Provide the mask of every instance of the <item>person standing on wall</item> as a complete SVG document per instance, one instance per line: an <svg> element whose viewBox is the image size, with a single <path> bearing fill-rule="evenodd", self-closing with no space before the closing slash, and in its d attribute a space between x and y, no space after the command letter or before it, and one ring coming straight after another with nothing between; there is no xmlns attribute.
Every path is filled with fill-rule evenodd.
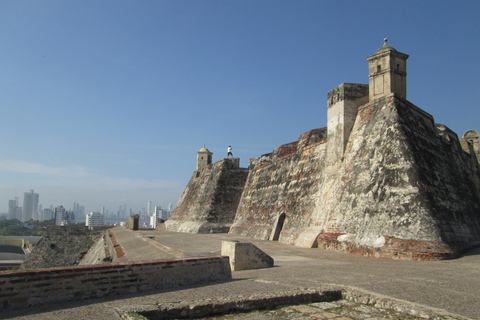
<svg viewBox="0 0 480 320"><path fill-rule="evenodd" d="M230 145L227 149L228 154L227 152L227 158L231 155L233 159L232 148Z"/></svg>

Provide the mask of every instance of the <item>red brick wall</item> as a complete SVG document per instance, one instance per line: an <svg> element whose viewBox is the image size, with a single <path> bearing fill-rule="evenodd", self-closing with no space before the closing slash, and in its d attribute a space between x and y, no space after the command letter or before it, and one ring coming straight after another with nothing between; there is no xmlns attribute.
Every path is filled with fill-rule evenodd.
<svg viewBox="0 0 480 320"><path fill-rule="evenodd" d="M22 308L36 305L63 301L95 298L103 296L167 288L204 283L214 281L231 279L231 273L228 256L206 258L146 262L142 263L102 265L18 271L6 271L0 272L0 308Z"/></svg>

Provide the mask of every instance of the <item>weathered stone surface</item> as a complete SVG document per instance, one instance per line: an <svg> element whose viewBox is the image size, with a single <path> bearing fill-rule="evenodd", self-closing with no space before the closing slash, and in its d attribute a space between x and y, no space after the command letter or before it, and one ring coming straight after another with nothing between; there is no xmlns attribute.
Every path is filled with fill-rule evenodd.
<svg viewBox="0 0 480 320"><path fill-rule="evenodd" d="M323 247L366 255L389 257L430 259L446 258L480 243L480 170L474 155L464 152L455 134L449 132L446 138L438 133L431 116L407 101L392 95L364 105L360 108L342 160L326 165L324 136L313 143L304 143L300 137L297 150L282 157L282 146L271 153L250 161L250 172L231 233L267 240L279 223L275 221L279 215L285 215L285 221L278 240L281 242L310 247L317 244Z"/></svg>
<svg viewBox="0 0 480 320"><path fill-rule="evenodd" d="M257 247L251 243L242 242L236 241L222 241L221 254L225 256L229 256L230 260L230 266L232 271L266 268L269 267L273 267L274 263L274 259L261 250Z"/></svg>
<svg viewBox="0 0 480 320"><path fill-rule="evenodd" d="M318 241L328 247L333 243L328 238L329 233L346 235L333 242L339 248L349 251L373 249L365 254L402 256L424 257L433 256L447 256L480 242L480 171L475 159L461 149L458 139L447 141L436 133L431 117L408 102L392 95L361 107L343 161L325 169L325 182L319 195L318 209L312 219L322 232ZM402 242L393 252L379 248L395 249L394 241Z"/></svg>
<svg viewBox="0 0 480 320"><path fill-rule="evenodd" d="M78 264L78 265L82 266L87 265L92 265L109 263L111 261L111 257L109 255L109 251L106 245L105 237L107 236L105 231L94 243Z"/></svg>
<svg viewBox="0 0 480 320"><path fill-rule="evenodd" d="M281 240L285 242L294 242L299 232L307 227L315 208L315 196L319 189L322 170L322 165L325 161L326 147L326 128L312 130L301 135L298 142L281 146L272 153L250 160L249 171L250 171L236 215L235 222L230 232L259 239ZM283 225L279 224L279 217L285 217ZM275 233L280 233L279 238L275 239Z"/></svg>
<svg viewBox="0 0 480 320"><path fill-rule="evenodd" d="M165 223L165 228L170 231L198 233L210 233L227 232L232 224L245 181L248 174L248 170L239 168L239 158L225 158L203 167L195 171L186 188L176 205L169 219Z"/></svg>
<svg viewBox="0 0 480 320"><path fill-rule="evenodd" d="M20 269L37 269L67 266L73 266L78 264L96 241L102 236L104 229L98 227L94 230L90 230L85 226L48 226L46 232L42 238L27 257L20 267Z"/></svg>

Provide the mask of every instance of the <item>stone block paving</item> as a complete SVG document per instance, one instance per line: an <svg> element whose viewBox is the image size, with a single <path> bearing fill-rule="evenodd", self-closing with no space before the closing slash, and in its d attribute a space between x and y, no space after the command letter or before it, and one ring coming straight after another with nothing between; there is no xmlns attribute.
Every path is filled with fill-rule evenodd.
<svg viewBox="0 0 480 320"><path fill-rule="evenodd" d="M382 309L367 305L349 302L344 300L331 302L321 302L302 305L288 306L273 310L264 310L241 314L231 314L213 317L200 318L206 320L283 320L300 319L311 320L324 319L347 320L394 320L403 319L407 320L414 319L421 319L421 318L401 313L391 309ZM438 317L438 319L450 320L455 318L446 316L444 317Z"/></svg>

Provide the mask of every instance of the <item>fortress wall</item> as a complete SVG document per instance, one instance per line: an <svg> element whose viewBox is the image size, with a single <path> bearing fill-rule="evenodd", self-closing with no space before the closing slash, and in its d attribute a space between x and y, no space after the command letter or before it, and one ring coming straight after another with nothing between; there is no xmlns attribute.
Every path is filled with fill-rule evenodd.
<svg viewBox="0 0 480 320"><path fill-rule="evenodd" d="M230 226L234 219L237 206L248 174L248 170L239 168L239 158L226 158L215 162L198 170L194 171L193 175L173 211L170 217L165 223L166 230L172 231L199 233L224 232L228 232Z"/></svg>
<svg viewBox="0 0 480 320"><path fill-rule="evenodd" d="M316 213L312 216L311 233L320 232L318 239L319 246L368 255L412 258L445 258L480 243L480 171L473 158L462 150L458 140L449 141L438 135L428 115L413 108L404 100L390 96L375 101L360 108L345 153L345 159L326 168L318 199Z"/></svg>
<svg viewBox="0 0 480 320"><path fill-rule="evenodd" d="M168 288L205 283L213 281L231 280L231 273L228 256L204 258L180 260L158 261L128 264L120 264L42 269L38 270L4 271L0 272L0 309L5 308L18 309L43 304L65 301L81 300L106 296Z"/></svg>
<svg viewBox="0 0 480 320"><path fill-rule="evenodd" d="M326 128L320 128L302 134L297 142L287 144L279 147L272 153L250 160L248 179L245 186L230 233L242 235L260 239L276 239L297 238L299 230L309 223L311 214L315 207L315 198L322 172L322 167L325 160L326 136ZM282 226L283 216L285 219Z"/></svg>

